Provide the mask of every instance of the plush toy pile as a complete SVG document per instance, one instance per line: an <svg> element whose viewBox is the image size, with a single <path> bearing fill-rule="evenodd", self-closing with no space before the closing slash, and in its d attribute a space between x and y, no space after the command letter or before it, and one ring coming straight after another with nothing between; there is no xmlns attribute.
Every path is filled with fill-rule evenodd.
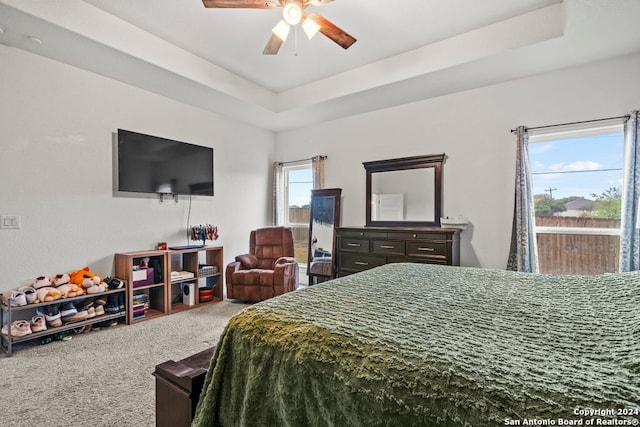
<svg viewBox="0 0 640 427"><path fill-rule="evenodd" d="M32 317L31 322L24 320L17 320L3 327L1 334L19 337L57 327L74 322L78 322L106 314L125 314L124 292L110 295L102 295L110 289L123 287L123 282L117 279L104 278L100 275L92 272L87 266L69 273L61 273L52 277L42 276L37 277L31 285L20 287L6 293L5 298L12 307L24 306L31 304L39 304L36 308L36 314ZM95 298L88 297L83 299L68 300L75 297L96 294ZM117 318L115 322L109 321L98 324L102 326L109 326L117 322ZM39 303L52 303L44 306Z"/></svg>

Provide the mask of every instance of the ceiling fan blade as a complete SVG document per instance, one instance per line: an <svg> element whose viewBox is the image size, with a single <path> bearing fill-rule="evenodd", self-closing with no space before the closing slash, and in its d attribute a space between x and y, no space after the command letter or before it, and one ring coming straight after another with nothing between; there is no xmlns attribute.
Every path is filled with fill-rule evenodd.
<svg viewBox="0 0 640 427"><path fill-rule="evenodd" d="M270 38L265 47L263 51L263 54L268 55L273 55L277 54L283 42L279 37L272 33Z"/></svg>
<svg viewBox="0 0 640 427"><path fill-rule="evenodd" d="M319 15L315 14L310 14L307 16L320 25L320 32L345 49L348 49L352 44L356 42L355 38L347 33L325 18Z"/></svg>
<svg viewBox="0 0 640 427"><path fill-rule="evenodd" d="M201 0L206 8L245 8L266 9L270 9L279 6L278 2L274 1L264 0Z"/></svg>

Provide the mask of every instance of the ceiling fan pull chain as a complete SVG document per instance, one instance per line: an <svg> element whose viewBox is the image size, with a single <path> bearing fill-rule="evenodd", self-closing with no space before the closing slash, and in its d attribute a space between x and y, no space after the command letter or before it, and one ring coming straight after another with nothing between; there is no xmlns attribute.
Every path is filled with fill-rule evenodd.
<svg viewBox="0 0 640 427"><path fill-rule="evenodd" d="M294 46L295 53L294 51L294 56L298 56L298 29L296 25L294 28L294 42L295 48Z"/></svg>

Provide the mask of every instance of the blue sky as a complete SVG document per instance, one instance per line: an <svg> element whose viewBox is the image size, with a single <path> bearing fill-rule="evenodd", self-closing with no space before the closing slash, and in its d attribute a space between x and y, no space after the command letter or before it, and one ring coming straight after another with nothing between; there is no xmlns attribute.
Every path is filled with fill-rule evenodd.
<svg viewBox="0 0 640 427"><path fill-rule="evenodd" d="M529 144L529 151L533 177L533 191L534 195L549 193L546 189L553 188L553 199L573 196L580 196L593 200L592 193L599 194L611 187L622 187L622 170L623 142L622 134L612 134L543 142L533 142ZM604 169L616 169L612 171L601 171Z"/></svg>
<svg viewBox="0 0 640 427"><path fill-rule="evenodd" d="M310 203L311 194L310 191L313 185L313 177L311 168L304 169L293 169L289 171L289 206L297 206L301 207Z"/></svg>
<svg viewBox="0 0 640 427"><path fill-rule="evenodd" d="M604 135L543 142L533 142L528 145L533 176L533 194L550 194L546 189L553 188L553 198L560 198L572 196L580 196L593 200L592 193L599 194L611 187L622 187L622 172L623 138L621 133ZM291 169L289 173L290 197L289 206L301 206L309 204L312 181L312 173L310 168L304 169ZM611 171L601 171L604 169L615 169Z"/></svg>

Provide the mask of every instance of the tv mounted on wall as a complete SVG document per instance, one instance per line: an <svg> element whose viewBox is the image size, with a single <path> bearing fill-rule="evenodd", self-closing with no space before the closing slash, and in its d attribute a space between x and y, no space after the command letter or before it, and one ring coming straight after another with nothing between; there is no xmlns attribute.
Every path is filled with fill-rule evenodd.
<svg viewBox="0 0 640 427"><path fill-rule="evenodd" d="M213 148L206 147L126 130L118 129L117 155L118 159L118 191L125 192L135 192L180 195L197 195L214 196L213 163Z"/></svg>

